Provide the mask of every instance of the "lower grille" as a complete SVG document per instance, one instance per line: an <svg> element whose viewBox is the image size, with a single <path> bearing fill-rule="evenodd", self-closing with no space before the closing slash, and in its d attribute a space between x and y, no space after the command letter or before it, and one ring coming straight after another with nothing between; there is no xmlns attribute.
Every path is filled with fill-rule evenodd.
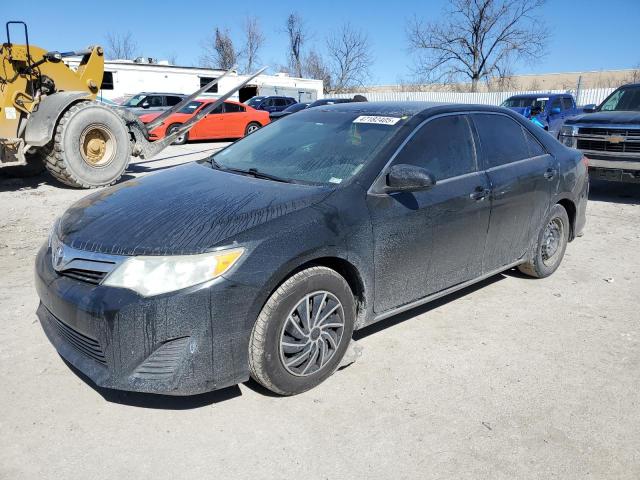
<svg viewBox="0 0 640 480"><path fill-rule="evenodd" d="M77 331L54 316L50 313L51 322L59 334L63 337L74 347L79 351L106 366L106 358L98 341Z"/></svg>

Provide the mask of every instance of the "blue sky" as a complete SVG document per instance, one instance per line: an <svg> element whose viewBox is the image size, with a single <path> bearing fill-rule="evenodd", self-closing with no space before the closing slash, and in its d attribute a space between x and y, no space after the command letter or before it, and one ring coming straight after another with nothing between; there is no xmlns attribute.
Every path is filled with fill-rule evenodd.
<svg viewBox="0 0 640 480"><path fill-rule="evenodd" d="M404 24L414 13L431 20L439 19L447 0L413 0L388 2L327 0L320 2L283 1L279 2L236 1L232 2L199 2L188 0L165 2L109 0L97 3L95 9L84 1L62 1L55 3L56 14L45 14L52 9L50 2L31 1L28 9L20 2L6 1L2 8L3 22L10 19L25 20L29 25L31 42L48 49L64 51L81 48L89 44L104 43L107 32L132 32L141 54L162 59L176 54L178 64L196 65L202 51L202 42L218 26L230 28L233 37L239 39L244 15L257 15L267 39L261 54L262 62L274 66L285 62L287 39L282 31L287 14L295 10L304 17L312 36L307 46L316 44L321 48L326 34L346 20L367 32L370 38L375 59L369 84L394 83L410 76L412 61L406 47ZM631 68L640 64L640 0L550 0L541 12L545 25L552 33L547 56L535 65L515 65L515 73L538 73Z"/></svg>

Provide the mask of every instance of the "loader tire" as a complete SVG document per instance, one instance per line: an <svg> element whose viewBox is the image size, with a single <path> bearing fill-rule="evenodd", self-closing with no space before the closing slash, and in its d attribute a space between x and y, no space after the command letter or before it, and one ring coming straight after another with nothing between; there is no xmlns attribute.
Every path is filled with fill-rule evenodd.
<svg viewBox="0 0 640 480"><path fill-rule="evenodd" d="M46 167L57 180L69 186L81 188L94 188L113 184L121 177L129 162L131 154L131 142L128 130L120 116L110 108L93 101L83 101L73 105L62 115L55 130L52 149L46 160Z"/></svg>

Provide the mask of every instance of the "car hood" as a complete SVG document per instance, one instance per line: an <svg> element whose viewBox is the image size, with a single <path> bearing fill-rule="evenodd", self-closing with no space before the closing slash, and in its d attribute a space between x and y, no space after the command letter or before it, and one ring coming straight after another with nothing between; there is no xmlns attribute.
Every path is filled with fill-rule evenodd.
<svg viewBox="0 0 640 480"><path fill-rule="evenodd" d="M282 183L234 174L212 169L208 163L192 163L138 179L131 180L88 196L71 206L62 217L58 225L57 234L64 244L85 251L122 255L153 255L202 253L231 242L237 234L319 202L331 192L332 188Z"/></svg>
<svg viewBox="0 0 640 480"><path fill-rule="evenodd" d="M605 112L585 113L573 117L564 122L567 124L633 124L640 126L640 112L636 111L609 111Z"/></svg>

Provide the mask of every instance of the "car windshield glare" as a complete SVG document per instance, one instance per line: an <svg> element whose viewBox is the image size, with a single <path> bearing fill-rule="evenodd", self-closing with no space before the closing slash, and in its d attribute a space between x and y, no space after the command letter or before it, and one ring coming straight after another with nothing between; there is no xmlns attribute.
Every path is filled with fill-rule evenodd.
<svg viewBox="0 0 640 480"><path fill-rule="evenodd" d="M123 105L125 106L132 107L136 107L142 102L145 97L146 99L146 95L136 95L132 97Z"/></svg>
<svg viewBox="0 0 640 480"><path fill-rule="evenodd" d="M640 86L636 86L632 87L623 87L613 92L602 104L599 109L601 111L640 111Z"/></svg>
<svg viewBox="0 0 640 480"><path fill-rule="evenodd" d="M258 131L231 145L213 156L216 164L223 168L246 170L254 169L259 172L295 182L328 185L342 183L360 171L365 164L372 159L403 124L404 120L399 118L363 116L353 112L337 112L305 110L295 115L287 117ZM378 119L387 119L387 124L373 123Z"/></svg>
<svg viewBox="0 0 640 480"><path fill-rule="evenodd" d="M247 105L254 107L259 105L265 97L254 97L247 102Z"/></svg>
<svg viewBox="0 0 640 480"><path fill-rule="evenodd" d="M188 104L178 111L178 113L187 114L192 114L201 106L203 102L197 101L193 101Z"/></svg>

